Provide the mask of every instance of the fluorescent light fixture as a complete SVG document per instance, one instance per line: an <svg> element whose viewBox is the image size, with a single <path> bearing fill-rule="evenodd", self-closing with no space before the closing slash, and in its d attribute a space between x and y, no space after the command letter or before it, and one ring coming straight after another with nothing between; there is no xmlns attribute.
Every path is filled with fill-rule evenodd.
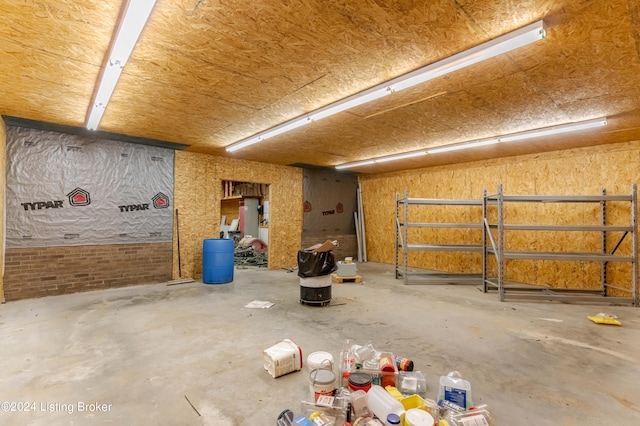
<svg viewBox="0 0 640 426"><path fill-rule="evenodd" d="M454 151L459 150L473 148L495 144L499 143L501 141L497 138L487 139L474 141L470 141L452 145L447 145L427 150L427 154L434 154L438 153Z"/></svg>
<svg viewBox="0 0 640 426"><path fill-rule="evenodd" d="M270 129L255 136L232 145L226 148L229 153L243 148L262 141L266 139L289 131L307 124L311 121L307 116L304 119L286 122Z"/></svg>
<svg viewBox="0 0 640 426"><path fill-rule="evenodd" d="M374 159L374 163L379 163L383 162L392 161L416 157L426 155L428 151L423 150L419 151L416 151L398 154L391 155L389 156L381 157Z"/></svg>
<svg viewBox="0 0 640 426"><path fill-rule="evenodd" d="M336 166L336 169L343 169L357 167L374 164L376 162L372 159L368 160L366 160L349 163L346 163L339 165Z"/></svg>
<svg viewBox="0 0 640 426"><path fill-rule="evenodd" d="M379 157L372 159L337 165L335 169L344 169L385 162L417 157L422 156L427 154L427 151L423 149L423 150L409 152L391 155L387 156Z"/></svg>
<svg viewBox="0 0 640 426"><path fill-rule="evenodd" d="M516 133L499 137L500 142L509 142L538 137L558 134L605 126L607 123L607 118L599 118L585 121L554 126L538 129Z"/></svg>
<svg viewBox="0 0 640 426"><path fill-rule="evenodd" d="M93 130L97 128L100 121L117 83L122 71L132 52L157 0L129 0L123 18L119 24L116 37L112 44L108 62L104 70L95 95L86 125L88 129Z"/></svg>
<svg viewBox="0 0 640 426"><path fill-rule="evenodd" d="M527 139L564 133L600 127L607 125L607 118L601 118L547 127L509 134L496 137L477 140L473 140L424 150L408 152L342 164L335 166L336 169L342 169L351 168L379 163L383 162L415 157L427 154L434 154L478 147Z"/></svg>
<svg viewBox="0 0 640 426"><path fill-rule="evenodd" d="M452 56L408 73L343 99L311 112L287 121L283 125L295 123L301 121L316 121L349 109L375 100L390 94L425 82L463 68L534 42L545 37L544 22L541 20ZM259 142L265 139L263 135L271 131L267 130L227 146L226 151L231 152ZM301 126L293 126L292 129Z"/></svg>
<svg viewBox="0 0 640 426"><path fill-rule="evenodd" d="M314 111L308 115L312 121L319 120L346 110L378 99L392 93L388 87L383 87L381 88L373 88L357 94L357 95L349 97Z"/></svg>
<svg viewBox="0 0 640 426"><path fill-rule="evenodd" d="M118 64L109 63L104 70L100 84L94 100L94 106L91 111L86 125L88 129L92 130L96 129L117 83L122 71L122 67Z"/></svg>
<svg viewBox="0 0 640 426"><path fill-rule="evenodd" d="M388 83L389 87L394 91L402 90L444 75L463 68L508 52L541 39L545 37L544 21L538 21L477 46L414 71L397 78Z"/></svg>

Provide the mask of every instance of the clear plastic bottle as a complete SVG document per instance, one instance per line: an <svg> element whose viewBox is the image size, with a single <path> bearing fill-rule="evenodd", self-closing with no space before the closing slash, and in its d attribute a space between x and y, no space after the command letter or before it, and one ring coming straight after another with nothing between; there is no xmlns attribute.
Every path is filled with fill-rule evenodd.
<svg viewBox="0 0 640 426"><path fill-rule="evenodd" d="M463 379L461 374L457 371L452 371L446 376L440 376L439 387L438 400L449 401L465 409L470 409L473 405L471 391L471 385L469 381Z"/></svg>
<svg viewBox="0 0 640 426"><path fill-rule="evenodd" d="M488 409L487 405L483 404L476 407L473 407L468 411L451 415L449 422L449 426L496 426L495 420Z"/></svg>

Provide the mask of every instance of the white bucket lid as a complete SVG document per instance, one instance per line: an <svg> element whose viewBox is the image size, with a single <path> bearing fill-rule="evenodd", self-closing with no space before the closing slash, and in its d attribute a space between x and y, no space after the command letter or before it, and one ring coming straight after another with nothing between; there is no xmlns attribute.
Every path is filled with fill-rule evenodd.
<svg viewBox="0 0 640 426"><path fill-rule="evenodd" d="M434 420L432 416L427 412L421 409L412 408L406 411L405 416L405 425L410 426L431 426L434 424Z"/></svg>
<svg viewBox="0 0 640 426"><path fill-rule="evenodd" d="M335 383L336 378L334 373L331 370L320 368L311 371L309 379L312 384L322 385L326 385Z"/></svg>
<svg viewBox="0 0 640 426"><path fill-rule="evenodd" d="M323 351L317 351L308 355L307 359L307 363L309 370L320 368L324 368L331 369L333 368L333 357L331 353Z"/></svg>

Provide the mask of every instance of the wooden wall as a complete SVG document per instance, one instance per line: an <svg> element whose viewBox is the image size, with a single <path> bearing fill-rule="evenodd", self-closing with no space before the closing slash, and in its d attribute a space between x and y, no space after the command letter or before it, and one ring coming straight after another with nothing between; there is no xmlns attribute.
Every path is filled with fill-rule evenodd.
<svg viewBox="0 0 640 426"><path fill-rule="evenodd" d="M222 185L223 180L270 184L269 258L269 270L295 266L297 262L297 252L300 248L302 227L302 169L278 165L247 161L182 151L177 151L175 158L175 176L174 207L178 210L180 237L180 253L182 277L197 278L202 277L202 250L203 238L218 238L221 209ZM177 238L174 238L174 255L173 278L179 278Z"/></svg>
<svg viewBox="0 0 640 426"><path fill-rule="evenodd" d="M4 200L5 195L6 175L6 126L4 120L0 116L0 200ZM0 269L0 302L4 302L4 286L3 282L4 272L4 261ZM4 242L4 220L3 222L3 226L0 226L0 241ZM4 201L0 205L0 217L4 218L4 212L5 206ZM4 243L0 247L0 259L4 259Z"/></svg>
<svg viewBox="0 0 640 426"><path fill-rule="evenodd" d="M484 187L491 194L497 192L497 184L502 183L506 195L599 195L602 187L606 188L608 194L630 194L631 185L640 181L640 141L522 156L386 174L361 176L368 254L368 260L394 264L395 230L395 194L408 190L411 198L448 198L481 199ZM588 262L525 261L509 261L506 271L506 279L563 288L598 288L600 277L600 264ZM511 223L599 224L599 204L528 204L508 204L505 219ZM509 235L505 242L506 248L515 250L568 251L598 251L600 247L600 233L532 232L518 231ZM449 272L481 272L481 254L452 252L410 252L410 266ZM475 207L438 207L412 206L409 211L411 222L480 222L481 210ZM478 230L442 229L436 230L414 229L410 235L411 243L479 243L482 235ZM630 217L626 204L609 202L607 217L610 224L629 224ZM629 264L611 263L608 271L610 282L629 288ZM622 254L630 254L631 246L628 237L618 251ZM621 234L617 233L608 237L608 246L611 251Z"/></svg>

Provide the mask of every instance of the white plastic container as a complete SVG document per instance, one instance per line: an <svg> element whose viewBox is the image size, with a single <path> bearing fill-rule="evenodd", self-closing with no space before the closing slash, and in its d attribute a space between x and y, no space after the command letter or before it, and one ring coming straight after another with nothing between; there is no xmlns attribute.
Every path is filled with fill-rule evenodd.
<svg viewBox="0 0 640 426"><path fill-rule="evenodd" d="M302 369L302 351L299 346L289 339L284 339L283 341L279 342L275 345L268 348L263 351L264 367L267 372L274 378Z"/></svg>
<svg viewBox="0 0 640 426"><path fill-rule="evenodd" d="M404 425L407 426L433 426L435 421L433 417L427 412L421 409L413 408L406 411Z"/></svg>
<svg viewBox="0 0 640 426"><path fill-rule="evenodd" d="M458 371L452 371L446 376L441 376L439 383L438 401L442 400L451 402L467 410L473 406L471 391L471 385L469 381L463 379L461 375Z"/></svg>
<svg viewBox="0 0 640 426"><path fill-rule="evenodd" d="M320 396L333 396L336 389L336 377L332 370L320 368L319 369L315 369L310 372L309 379L312 392L314 396L314 401L317 402Z"/></svg>
<svg viewBox="0 0 640 426"><path fill-rule="evenodd" d="M380 419L387 419L387 416L392 413L397 414L402 419L405 413L405 409L401 402L397 400L388 392L382 387L378 385L372 385L370 389L367 393L367 405L369 409L374 415Z"/></svg>
<svg viewBox="0 0 640 426"><path fill-rule="evenodd" d="M356 418L365 416L370 413L367 404L367 393L363 390L357 390L351 392L349 396L352 405L352 409Z"/></svg>
<svg viewBox="0 0 640 426"><path fill-rule="evenodd" d="M334 361L332 354L324 351L316 351L308 355L307 360L307 367L310 372L315 369L322 368L332 370Z"/></svg>

